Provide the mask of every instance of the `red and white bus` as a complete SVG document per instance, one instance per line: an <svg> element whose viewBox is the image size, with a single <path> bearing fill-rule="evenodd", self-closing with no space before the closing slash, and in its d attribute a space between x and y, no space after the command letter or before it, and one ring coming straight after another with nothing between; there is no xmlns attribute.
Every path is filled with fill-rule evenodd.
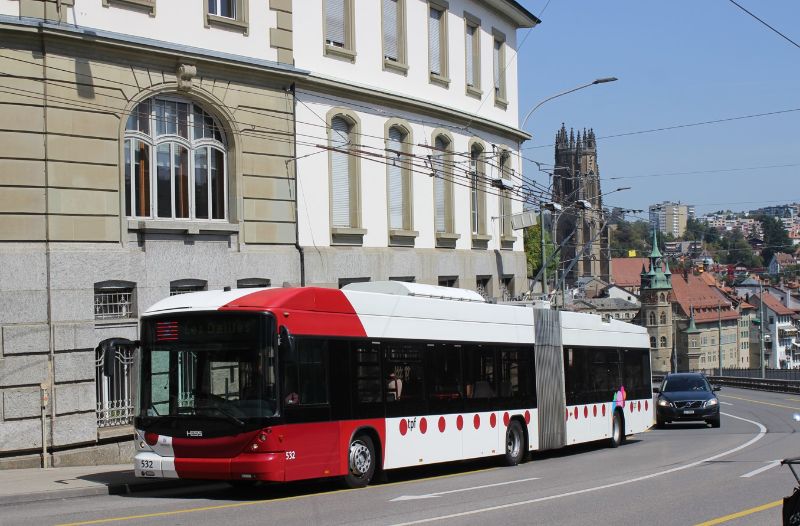
<svg viewBox="0 0 800 526"><path fill-rule="evenodd" d="M518 464L528 452L599 440L616 447L630 434L645 431L653 422L649 344L645 328L597 316L512 305L489 304L472 291L401 282L373 282L347 285L343 290L310 287L210 291L173 296L154 305L142 316L138 372L135 471L138 477L214 479L246 484L258 481L284 481L341 476L352 487L367 485L376 471L497 455L510 465ZM110 347L127 343L116 339L102 343Z"/></svg>

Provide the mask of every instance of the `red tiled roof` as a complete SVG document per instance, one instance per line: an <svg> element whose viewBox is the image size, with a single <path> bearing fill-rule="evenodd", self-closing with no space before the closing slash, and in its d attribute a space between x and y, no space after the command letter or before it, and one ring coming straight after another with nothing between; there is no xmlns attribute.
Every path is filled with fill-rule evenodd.
<svg viewBox="0 0 800 526"><path fill-rule="evenodd" d="M641 272L643 265L647 262L647 258L612 258L611 265L612 282L621 287L639 287L641 283Z"/></svg>
<svg viewBox="0 0 800 526"><path fill-rule="evenodd" d="M738 314L732 307L729 300L717 288L710 286L700 277L690 274L685 278L681 275L672 275L673 297L679 304L685 316L689 316L692 308L694 308L694 315L696 323L704 323L715 322L719 319L726 320L738 319Z"/></svg>
<svg viewBox="0 0 800 526"><path fill-rule="evenodd" d="M699 275L702 281L706 283L706 285L711 286L717 286L717 282L716 278L710 273L706 272Z"/></svg>
<svg viewBox="0 0 800 526"><path fill-rule="evenodd" d="M752 309L756 309L756 307L755 306L743 301L739 305L740 310Z"/></svg>
<svg viewBox="0 0 800 526"><path fill-rule="evenodd" d="M771 310L777 315L781 316L788 315L790 316L795 314L795 312L783 305L783 303L777 298L771 294L765 291L763 299L764 305ZM760 300L759 295L754 293L753 297Z"/></svg>

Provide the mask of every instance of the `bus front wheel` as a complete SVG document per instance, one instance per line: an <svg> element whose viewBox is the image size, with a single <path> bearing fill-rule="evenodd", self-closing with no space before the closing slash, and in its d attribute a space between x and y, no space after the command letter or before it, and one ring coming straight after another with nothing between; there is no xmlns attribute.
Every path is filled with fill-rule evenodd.
<svg viewBox="0 0 800 526"><path fill-rule="evenodd" d="M353 438L350 444L348 452L348 473L345 477L345 484L351 488L362 488L368 485L372 479L376 468L375 448L370 437L362 434Z"/></svg>
<svg viewBox="0 0 800 526"><path fill-rule="evenodd" d="M518 420L512 420L509 424L506 434L505 447L505 457L504 461L507 466L516 466L521 462L524 452L524 436L522 428Z"/></svg>
<svg viewBox="0 0 800 526"><path fill-rule="evenodd" d="M625 437L622 417L619 411L615 411L613 415L612 430L611 438L609 440L609 447L616 448L624 442Z"/></svg>

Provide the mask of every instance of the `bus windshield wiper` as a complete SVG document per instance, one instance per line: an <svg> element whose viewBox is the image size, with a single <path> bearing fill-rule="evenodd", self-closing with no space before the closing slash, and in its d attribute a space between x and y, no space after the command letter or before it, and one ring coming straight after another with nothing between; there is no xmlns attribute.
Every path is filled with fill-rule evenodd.
<svg viewBox="0 0 800 526"><path fill-rule="evenodd" d="M221 414L226 419L240 426L244 426L245 422L237 417L218 406L210 405L205 405L199 406L195 405L194 407L196 415L197 410L212 410L217 412Z"/></svg>

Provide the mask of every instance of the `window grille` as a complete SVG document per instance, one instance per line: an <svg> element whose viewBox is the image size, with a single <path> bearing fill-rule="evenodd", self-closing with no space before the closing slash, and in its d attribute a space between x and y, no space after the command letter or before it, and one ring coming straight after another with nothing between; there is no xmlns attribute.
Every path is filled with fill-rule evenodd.
<svg viewBox="0 0 800 526"><path fill-rule="evenodd" d="M117 319L128 319L136 317L133 299L134 299L133 288L121 287L119 288L95 288L94 297L94 317L96 320Z"/></svg>
<svg viewBox="0 0 800 526"><path fill-rule="evenodd" d="M509 301L514 298L513 279L514 278L509 277L505 278L502 278L500 286L501 298L504 301Z"/></svg>
<svg viewBox="0 0 800 526"><path fill-rule="evenodd" d="M104 357L105 350L98 348L96 355L96 393L97 405L96 412L98 428L132 424L134 413L134 402L133 398L135 375L133 371L134 359L134 349L117 348L114 355L112 375L104 376Z"/></svg>

